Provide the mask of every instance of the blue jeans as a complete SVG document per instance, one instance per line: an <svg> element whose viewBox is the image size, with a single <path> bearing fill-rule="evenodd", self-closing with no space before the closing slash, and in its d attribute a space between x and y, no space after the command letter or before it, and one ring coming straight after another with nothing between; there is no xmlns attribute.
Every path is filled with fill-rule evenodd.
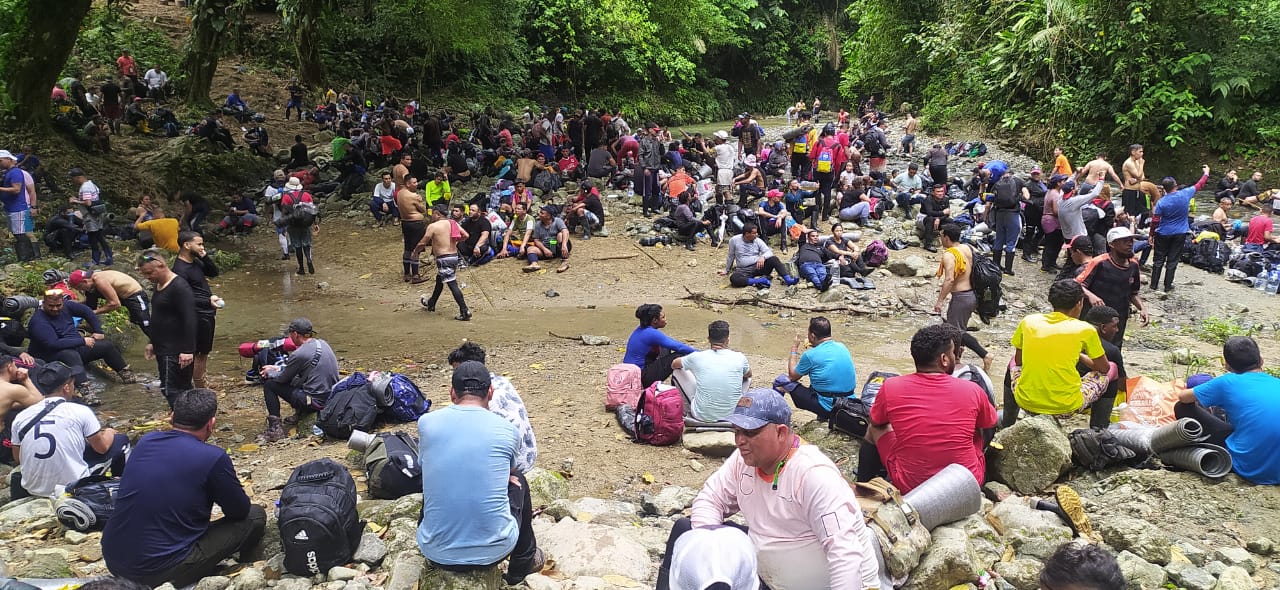
<svg viewBox="0 0 1280 590"><path fill-rule="evenodd" d="M399 215L397 204L394 200L390 201L385 201L378 197L374 197L370 200L369 207L376 221L382 221L384 216L388 216L394 219L400 216ZM382 211L382 205L387 204L387 212Z"/></svg>
<svg viewBox="0 0 1280 590"><path fill-rule="evenodd" d="M864 225L867 223L871 212L870 202L862 201L851 206L840 210L838 216L841 221L856 221Z"/></svg>
<svg viewBox="0 0 1280 590"><path fill-rule="evenodd" d="M828 275L828 269L822 262L803 262L798 265L801 276L805 279L810 281L815 287L820 288L826 282Z"/></svg>
<svg viewBox="0 0 1280 590"><path fill-rule="evenodd" d="M1022 228L1020 211L999 210L994 212L993 219L991 223L994 227L995 233L995 242L993 246L993 251L1003 250L1008 253L1014 253Z"/></svg>
<svg viewBox="0 0 1280 590"><path fill-rule="evenodd" d="M895 197L896 204L905 211L910 211L914 205L921 205L925 200L925 196L920 193L899 192Z"/></svg>

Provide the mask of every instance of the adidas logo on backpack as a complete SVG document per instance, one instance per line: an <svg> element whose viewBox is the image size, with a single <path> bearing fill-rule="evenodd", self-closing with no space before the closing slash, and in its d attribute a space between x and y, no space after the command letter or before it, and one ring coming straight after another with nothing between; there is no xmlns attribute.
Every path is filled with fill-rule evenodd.
<svg viewBox="0 0 1280 590"><path fill-rule="evenodd" d="M309 537L305 529L300 531L294 536L294 540L303 541L308 541Z"/></svg>

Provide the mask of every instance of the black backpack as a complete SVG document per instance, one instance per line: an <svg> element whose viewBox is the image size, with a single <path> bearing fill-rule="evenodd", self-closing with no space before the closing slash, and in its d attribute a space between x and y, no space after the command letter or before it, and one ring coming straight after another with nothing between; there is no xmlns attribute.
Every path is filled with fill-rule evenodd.
<svg viewBox="0 0 1280 590"><path fill-rule="evenodd" d="M284 566L289 573L300 576L324 574L332 567L346 564L351 560L358 546L364 527L356 511L357 494L354 480L347 469L327 457L303 464L293 471L281 493L279 503L278 522L285 559Z"/></svg>
<svg viewBox="0 0 1280 590"><path fill-rule="evenodd" d="M1238 270L1242 272L1248 277L1255 277L1265 269L1264 259L1262 255L1257 253L1248 253L1231 262L1230 268Z"/></svg>
<svg viewBox="0 0 1280 590"><path fill-rule="evenodd" d="M1197 243L1190 262L1194 266L1210 272L1219 274L1223 273L1230 260L1231 252L1230 248L1217 239L1206 238Z"/></svg>
<svg viewBox="0 0 1280 590"><path fill-rule="evenodd" d="M972 257L972 261L970 277L972 288L978 300L977 312L983 323L989 323L990 319L997 316L1002 310L1002 272L992 259L974 250Z"/></svg>
<svg viewBox="0 0 1280 590"><path fill-rule="evenodd" d="M380 433L366 450L365 462L369 493L375 499L394 499L410 494L422 492L422 476L418 450L418 441L408 433Z"/></svg>
<svg viewBox="0 0 1280 590"><path fill-rule="evenodd" d="M996 209L1003 210L1017 210L1019 207L1020 188L1016 178L1009 174L1005 174L994 186L994 204Z"/></svg>
<svg viewBox="0 0 1280 590"><path fill-rule="evenodd" d="M320 412L316 423L328 437L344 440L349 439L353 430L371 431L378 416L379 407L371 391L370 384L362 373L357 372L335 385L326 402L325 406Z"/></svg>
<svg viewBox="0 0 1280 590"><path fill-rule="evenodd" d="M1073 463L1086 469L1097 471L1119 464L1128 463L1136 459L1141 460L1133 450L1119 444L1112 433L1105 429L1077 429L1068 435L1071 449Z"/></svg>
<svg viewBox="0 0 1280 590"><path fill-rule="evenodd" d="M865 149L870 156L875 157L883 157L885 145L883 146L876 131L872 129L863 134L862 139Z"/></svg>

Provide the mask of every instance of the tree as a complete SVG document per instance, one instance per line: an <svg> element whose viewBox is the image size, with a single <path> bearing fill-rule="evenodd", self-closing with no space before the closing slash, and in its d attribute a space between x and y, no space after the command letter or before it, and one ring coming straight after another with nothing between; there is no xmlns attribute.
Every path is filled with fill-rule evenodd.
<svg viewBox="0 0 1280 590"><path fill-rule="evenodd" d="M294 31L299 77L304 84L318 86L324 81L324 69L321 57L320 44L320 31L321 19L337 6L336 0L277 0L277 7L282 17L282 25L285 29Z"/></svg>
<svg viewBox="0 0 1280 590"><path fill-rule="evenodd" d="M43 0L19 0L15 9L16 13L25 15L10 42L3 74L6 90L14 105L13 112L19 124L41 127L47 126L51 91L74 46L79 28L91 5L91 0L62 0L58 2Z"/></svg>
<svg viewBox="0 0 1280 590"><path fill-rule="evenodd" d="M242 14L243 6L234 0L192 0L190 5L192 10L191 35L188 41L181 69L187 75L188 83L186 99L189 104L197 106L206 106L211 104L209 93L213 78L230 23Z"/></svg>

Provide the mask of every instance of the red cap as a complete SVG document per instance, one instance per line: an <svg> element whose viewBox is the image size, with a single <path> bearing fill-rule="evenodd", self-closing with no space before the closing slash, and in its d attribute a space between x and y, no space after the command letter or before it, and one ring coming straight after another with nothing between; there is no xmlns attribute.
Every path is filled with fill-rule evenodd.
<svg viewBox="0 0 1280 590"><path fill-rule="evenodd" d="M72 287L80 287L91 275L91 273L84 270L77 269L70 274L68 281Z"/></svg>

